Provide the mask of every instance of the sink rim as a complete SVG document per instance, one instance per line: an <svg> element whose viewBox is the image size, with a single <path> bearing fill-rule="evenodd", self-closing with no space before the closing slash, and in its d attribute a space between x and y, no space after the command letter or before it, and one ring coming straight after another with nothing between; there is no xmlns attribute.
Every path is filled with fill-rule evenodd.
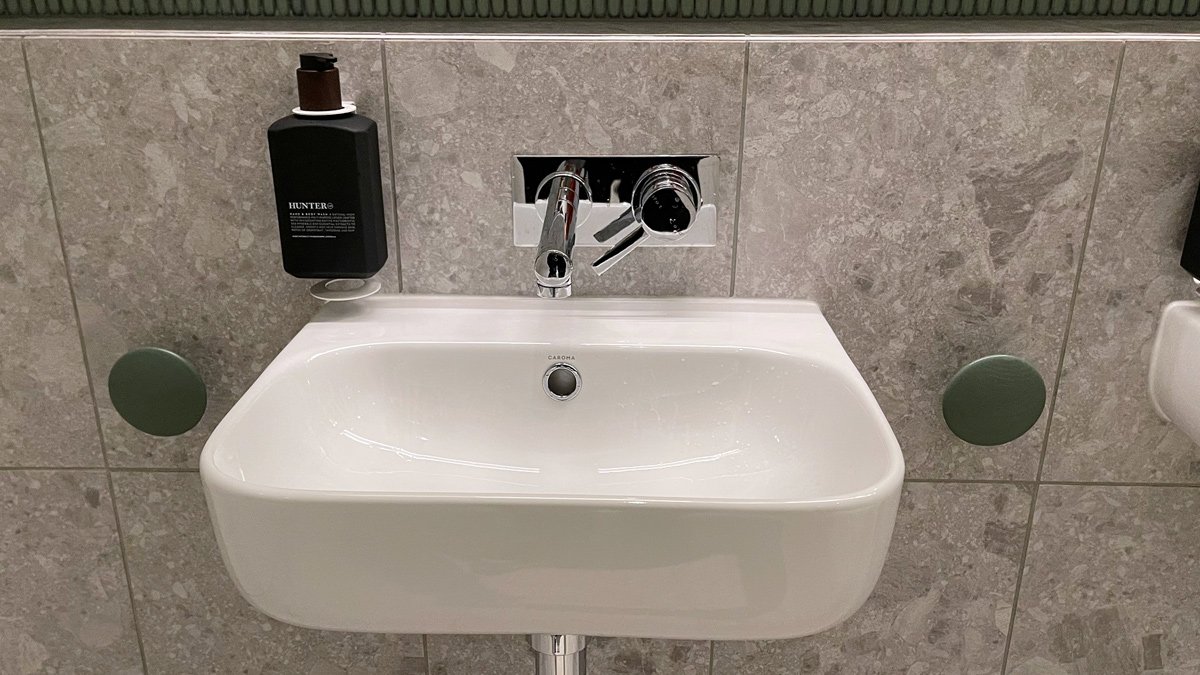
<svg viewBox="0 0 1200 675"><path fill-rule="evenodd" d="M474 296L388 294L353 303L332 303L324 307L283 349L228 412L206 442L200 458L200 472L207 491L215 488L238 495L280 502L301 499L312 502L373 504L528 505L575 507L625 507L712 510L805 511L837 510L872 504L891 498L905 477L903 456L890 424L816 303L802 300L719 298L577 298L552 302L539 298ZM707 344L703 347L753 350L789 357L803 356L837 370L854 390L855 396L864 404L867 421L879 434L883 447L878 458L888 464L874 483L856 491L818 497L760 499L746 498L525 493L331 489L270 485L237 477L219 464L215 447L232 442L230 436L257 399L266 393L276 376L320 353L375 344L402 344L413 340L369 339L337 345L297 344L304 334L334 329L338 325L378 321L377 311L392 309L447 312L472 311L532 312L557 317L585 316L591 318L612 314L638 319L661 314L667 320L710 317L715 314L815 315L820 321L817 332L804 338L815 340L825 353L807 353L802 348L783 351L763 346ZM683 345L661 344L637 336L626 342L610 339L599 344L620 347L638 345L665 348ZM437 344L452 345L477 341L442 338ZM499 337L491 342L504 343Z"/></svg>

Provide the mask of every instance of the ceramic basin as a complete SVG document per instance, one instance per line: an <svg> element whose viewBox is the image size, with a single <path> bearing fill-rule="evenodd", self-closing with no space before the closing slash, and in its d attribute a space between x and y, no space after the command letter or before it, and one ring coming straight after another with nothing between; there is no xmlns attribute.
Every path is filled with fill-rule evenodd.
<svg viewBox="0 0 1200 675"><path fill-rule="evenodd" d="M292 340L214 431L201 454L201 477L224 560L241 593L261 611L291 624L335 630L413 633L546 633L698 639L768 639L814 634L846 618L864 602L878 578L892 531L903 473L901 450L878 405L815 304L795 301L483 298L386 296L327 306ZM543 390L543 373L556 362L576 368L582 384L574 399L556 401Z"/></svg>

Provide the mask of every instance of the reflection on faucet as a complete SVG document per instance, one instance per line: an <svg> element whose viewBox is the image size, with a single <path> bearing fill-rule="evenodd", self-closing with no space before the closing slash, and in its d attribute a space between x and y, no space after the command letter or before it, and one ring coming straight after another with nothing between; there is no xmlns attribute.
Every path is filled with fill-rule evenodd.
<svg viewBox="0 0 1200 675"><path fill-rule="evenodd" d="M572 280L572 255L575 243L575 230L579 220L579 206L582 193L589 202L590 194L583 160L565 160L542 184L549 183L546 211L534 266L538 296L546 298L564 298L571 296Z"/></svg>

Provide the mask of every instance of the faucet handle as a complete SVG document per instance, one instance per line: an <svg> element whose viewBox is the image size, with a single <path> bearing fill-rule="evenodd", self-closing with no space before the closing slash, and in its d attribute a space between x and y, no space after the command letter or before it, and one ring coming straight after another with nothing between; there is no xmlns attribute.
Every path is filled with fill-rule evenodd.
<svg viewBox="0 0 1200 675"><path fill-rule="evenodd" d="M593 270L599 275L603 274L614 266L645 240L648 236L646 228L640 224L611 248L596 259L592 265Z"/></svg>
<svg viewBox="0 0 1200 675"><path fill-rule="evenodd" d="M659 164L645 171L635 183L632 193L631 219L628 213L616 221L634 224L634 229L595 261L592 266L597 274L603 274L650 237L674 241L684 236L695 221L698 210L702 203L699 186L689 173L673 164Z"/></svg>
<svg viewBox="0 0 1200 675"><path fill-rule="evenodd" d="M670 164L660 164L647 170L635 184L633 191L633 206L635 220L641 223L653 237L668 239L677 239L683 236L694 222L701 202L699 187L691 175L677 166Z"/></svg>

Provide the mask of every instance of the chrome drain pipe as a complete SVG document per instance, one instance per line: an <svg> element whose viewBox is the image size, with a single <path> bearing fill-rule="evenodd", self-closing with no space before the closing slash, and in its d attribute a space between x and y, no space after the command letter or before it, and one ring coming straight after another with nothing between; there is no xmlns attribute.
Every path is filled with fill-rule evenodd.
<svg viewBox="0 0 1200 675"><path fill-rule="evenodd" d="M535 675L586 675L586 637L581 635L541 634L534 634L529 636L531 645L536 654L536 664Z"/></svg>

